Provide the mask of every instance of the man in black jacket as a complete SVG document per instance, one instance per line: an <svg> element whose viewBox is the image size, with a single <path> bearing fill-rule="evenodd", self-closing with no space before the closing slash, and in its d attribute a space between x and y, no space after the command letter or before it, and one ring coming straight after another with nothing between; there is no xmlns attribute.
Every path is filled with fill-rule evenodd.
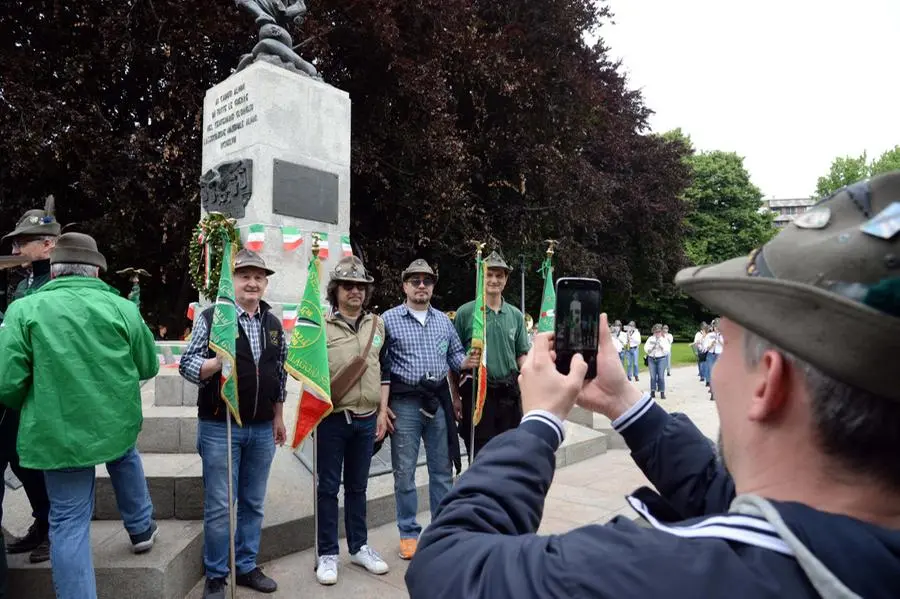
<svg viewBox="0 0 900 599"><path fill-rule="evenodd" d="M582 386L586 364L576 355L569 377L555 371L551 335L538 336L522 370L521 385L525 416L519 428L493 439L441 504L405 577L412 599L520 599L593 597L699 597L884 598L900 596L900 387L894 374L900 329L900 278L896 269L900 243L900 178L900 171L853 185L817 204L752 256L680 272L675 284L720 314L725 347L713 378L720 421L721 460L714 447L684 415L670 415L626 382L602 315L597 378ZM535 536L554 469L554 452L563 438L562 422L576 401L583 407L606 415L625 439L637 464L660 493L643 488L627 500L650 526L642 527L621 516L604 526L591 525L556 536ZM873 351L888 353L872 363Z"/></svg>
<svg viewBox="0 0 900 599"><path fill-rule="evenodd" d="M9 553L14 554L30 552L29 561L34 564L50 560L49 522L50 504L42 471L21 468L16 447L19 423L19 412L5 408L0 408L0 475L4 472L8 463L22 483L32 508L32 514L35 519L24 537L11 540L6 548ZM3 237L2 242L10 241L11 253L29 261L22 271L22 278L17 284L4 292L4 299L9 303L35 292L50 280L50 254L62 229L53 214L52 202L48 202L44 210L36 209L28 210L19 220L14 230ZM0 480L0 505L3 498L5 485Z"/></svg>
<svg viewBox="0 0 900 599"><path fill-rule="evenodd" d="M245 249L236 254L234 270L235 295L239 329L236 351L239 409L243 426L232 426L232 445L237 513L235 559L237 584L267 593L276 592L277 584L263 573L256 563L260 540L267 480L276 445L285 443L286 433L282 412L285 396L286 372L283 367L288 348L281 322L262 299L272 272L258 254ZM185 379L200 385L198 397L198 448L203 464L204 494L204 561L207 579L203 599L225 599L225 579L229 572L229 530L228 526L226 417L231 417L220 395L222 362L208 347L213 307L206 309L196 323L191 341L180 362L180 373Z"/></svg>

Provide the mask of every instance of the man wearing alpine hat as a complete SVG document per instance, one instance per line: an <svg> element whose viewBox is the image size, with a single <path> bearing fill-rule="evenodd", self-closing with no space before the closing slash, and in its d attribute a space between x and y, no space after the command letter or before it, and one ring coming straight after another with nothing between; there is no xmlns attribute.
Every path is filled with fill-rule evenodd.
<svg viewBox="0 0 900 599"><path fill-rule="evenodd" d="M366 494L374 442L383 439L393 426L388 405L390 382L382 380L382 357L384 353L385 324L378 316L365 310L371 299L374 279L357 256L341 258L331 273L326 293L329 302L334 308L334 313L326 318L326 331L333 412L322 420L316 429L318 486L317 491L318 511L318 530L316 578L323 585L337 584L339 559L338 530L339 509L338 496L343 474L346 537L351 562L374 574L386 574L389 568L379 554L368 545L366 514Z"/></svg>
<svg viewBox="0 0 900 599"><path fill-rule="evenodd" d="M481 419L474 431L474 448L469 447L472 422L472 387L474 378L468 375L460 387L462 409L460 432L464 442L473 459L483 446L494 437L518 425L522 417L522 411L518 385L519 369L531 347L522 312L504 299L502 295L512 269L498 252L494 251L485 260L485 332L487 339L486 363L488 378L487 384L488 388ZM457 310L454 325L464 346L469 350L471 346L475 308L475 301L469 301ZM480 361L480 350L469 351Z"/></svg>
<svg viewBox="0 0 900 599"><path fill-rule="evenodd" d="M29 553L29 561L35 564L50 560L49 533L49 516L50 504L42 472L21 466L16 448L20 418L19 411L0 406L0 472L4 472L8 463L22 484L31 505L34 521L24 537L12 540L7 547L9 554ZM27 262L22 271L23 278L15 285L4 289L5 298L0 298L0 304L10 303L36 291L50 281L50 255L62 230L53 213L52 197L47 200L44 210L34 209L26 211L18 221L14 230L3 237L0 242L10 242L12 255L20 257ZM5 485L0 484L0 505L3 497ZM0 322L4 317L0 311Z"/></svg>
<svg viewBox="0 0 900 599"><path fill-rule="evenodd" d="M752 256L683 270L675 284L719 314L725 344L712 381L720 423L720 453L684 415L668 413L626 382L602 315L596 378L584 384L585 362L575 355L568 377L555 371L550 335L538 335L522 369L521 385L525 415L522 424L492 441L447 496L423 537L406 577L411 598L540 599L579 597L881 598L900 597L900 389L895 375L900 340L900 171L850 185L813 206ZM657 491L642 488L627 500L650 526L644 528L623 517L556 536L535 536L554 471L554 452L565 434L562 424L575 403L608 417Z"/></svg>

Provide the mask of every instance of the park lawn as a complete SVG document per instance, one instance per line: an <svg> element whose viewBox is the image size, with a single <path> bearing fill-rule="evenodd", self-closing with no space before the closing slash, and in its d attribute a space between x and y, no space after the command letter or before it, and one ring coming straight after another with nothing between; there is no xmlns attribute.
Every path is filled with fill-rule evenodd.
<svg viewBox="0 0 900 599"><path fill-rule="evenodd" d="M691 344L687 342L675 342L672 348L672 359L671 366L676 367L688 365L696 365L696 358L691 348ZM639 361L639 372L645 372L649 369L643 363L644 353L643 344L640 346ZM644 342L647 340L644 337Z"/></svg>

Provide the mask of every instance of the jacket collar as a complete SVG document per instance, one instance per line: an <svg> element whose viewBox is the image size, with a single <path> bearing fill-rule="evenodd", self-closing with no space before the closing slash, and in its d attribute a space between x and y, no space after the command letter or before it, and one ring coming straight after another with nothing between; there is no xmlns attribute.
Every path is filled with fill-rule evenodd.
<svg viewBox="0 0 900 599"><path fill-rule="evenodd" d="M114 294L120 296L118 290L112 287L100 279L93 277L73 276L66 276L53 279L39 289L40 292L49 291L56 289L94 289L102 291L106 291Z"/></svg>

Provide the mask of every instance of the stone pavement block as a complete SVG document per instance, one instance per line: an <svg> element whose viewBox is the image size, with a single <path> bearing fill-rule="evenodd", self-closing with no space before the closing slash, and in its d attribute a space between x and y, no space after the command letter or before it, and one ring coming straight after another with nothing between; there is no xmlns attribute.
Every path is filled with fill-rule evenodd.
<svg viewBox="0 0 900 599"><path fill-rule="evenodd" d="M203 520L203 504L204 490L202 480L195 477L174 478L174 512L172 517L179 520Z"/></svg>
<svg viewBox="0 0 900 599"><path fill-rule="evenodd" d="M183 406L183 378L175 371L161 371L154 380L154 402L156 406Z"/></svg>
<svg viewBox="0 0 900 599"><path fill-rule="evenodd" d="M577 424L591 428L593 425L593 413L577 405L574 406L567 419L568 420Z"/></svg>
<svg viewBox="0 0 900 599"><path fill-rule="evenodd" d="M197 453L197 437L198 421L196 417L184 417L179 420L179 453Z"/></svg>
<svg viewBox="0 0 900 599"><path fill-rule="evenodd" d="M182 378L183 384L182 406L189 407L196 407L198 398L199 387L196 385Z"/></svg>
<svg viewBox="0 0 900 599"><path fill-rule="evenodd" d="M177 418L161 418L147 417L146 410L142 428L138 436L137 444L139 451L150 453L177 453L180 449L180 432Z"/></svg>

